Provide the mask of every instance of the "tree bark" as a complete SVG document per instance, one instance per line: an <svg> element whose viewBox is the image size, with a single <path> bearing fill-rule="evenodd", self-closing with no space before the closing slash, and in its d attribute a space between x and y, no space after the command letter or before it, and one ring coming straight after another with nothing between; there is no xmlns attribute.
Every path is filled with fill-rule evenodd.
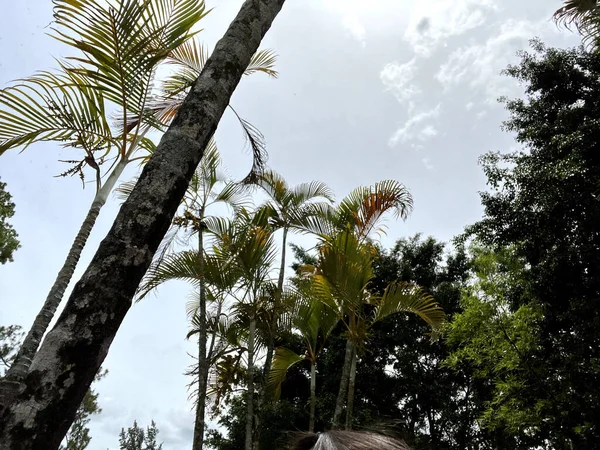
<svg viewBox="0 0 600 450"><path fill-rule="evenodd" d="M285 274L286 250L288 229L284 226L283 230L282 249L282 255L275 301L274 307L278 309L281 299ZM274 350L274 346L275 330L278 317L274 310L273 318L270 325L270 332L263 372L263 379L266 379L270 370L272 362Z"/></svg>
<svg viewBox="0 0 600 450"><path fill-rule="evenodd" d="M356 347L353 346L352 356L349 379L347 400L346 417L345 430L351 430L352 426L353 406L354 402L354 398L356 375L357 355L356 351Z"/></svg>
<svg viewBox="0 0 600 450"><path fill-rule="evenodd" d="M252 450L253 446L254 399L254 369L253 365L254 351L254 343L256 324L255 311L253 311L250 323L248 338L248 363L247 386L247 401L245 439L245 450Z"/></svg>
<svg viewBox="0 0 600 450"><path fill-rule="evenodd" d="M15 358L14 362L6 373L3 387L14 386L24 378L38 349L43 336L52 320L68 286L84 248L102 207L104 206L118 179L127 165L127 161L120 161L115 167L103 186L97 192L88 213L77 234L64 263L40 311L36 317ZM8 390L0 388L0 405L3 404L3 394Z"/></svg>
<svg viewBox="0 0 600 450"><path fill-rule="evenodd" d="M348 391L348 384L354 347L350 339L347 339L346 345L345 356L341 379L335 407L333 420L332 424L332 428L336 429L339 428L341 416L344 405L344 400Z"/></svg>
<svg viewBox="0 0 600 450"><path fill-rule="evenodd" d="M316 405L316 364L314 360L311 360L311 368L310 391L310 406L309 429L310 433L314 432L315 419Z"/></svg>
<svg viewBox="0 0 600 450"><path fill-rule="evenodd" d="M192 450L203 450L205 415L205 409L207 385L209 366L209 362L207 358L207 335L206 312L206 302L204 272L203 235L201 227L198 231L199 263L200 280L199 293L199 311L198 356L198 389L193 442Z"/></svg>
<svg viewBox="0 0 600 450"><path fill-rule="evenodd" d="M64 310L53 329L48 333L35 357L25 378L0 407L0 448L15 450L56 450L65 435L83 398L102 362L129 308L137 288L170 224L203 153L246 67L286 0L247 0L215 49L152 157L146 165L133 191L121 208L110 231L102 242L81 280L76 284Z"/></svg>

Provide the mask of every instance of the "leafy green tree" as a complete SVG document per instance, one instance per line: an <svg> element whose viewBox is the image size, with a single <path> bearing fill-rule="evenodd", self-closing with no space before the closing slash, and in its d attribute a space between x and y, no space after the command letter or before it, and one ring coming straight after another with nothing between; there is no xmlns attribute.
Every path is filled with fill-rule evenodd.
<svg viewBox="0 0 600 450"><path fill-rule="evenodd" d="M117 214L114 225L100 245L87 271L76 285L56 325L48 334L36 355L35 376L28 376L22 382L17 395L15 391L0 401L0 447L29 449L51 446L57 447L66 433L78 406L101 364L129 308L138 286L170 224L203 153L241 78L266 33L283 6L285 0L261 0L260 6L255 2L246 2L219 42L154 153L145 166L136 186ZM72 383L63 383L67 373Z"/></svg>
<svg viewBox="0 0 600 450"><path fill-rule="evenodd" d="M600 161L597 154L600 118L600 55L578 48L564 50L547 48L540 41L533 41L533 52L522 52L520 64L508 68L505 73L520 82L525 88L525 98L504 101L510 116L504 125L506 130L514 133L523 150L506 154L490 153L481 160L491 189L481 195L484 211L483 219L467 229L467 233L493 249L513 248L517 257L529 268L526 272L527 296L523 292L522 283L514 283L505 297L511 312L516 313L521 307L540 308L544 315L540 322L535 354L528 359L533 366L543 368L535 371L535 380L526 377L521 381L528 386L519 399L524 411L535 410L541 423L531 429L530 438L557 448L583 448L595 446L600 436L600 405L593 399L600 398L600 310L597 306L600 279L596 274L600 273L600 203L599 199ZM530 425L522 423L524 430Z"/></svg>
<svg viewBox="0 0 600 450"><path fill-rule="evenodd" d="M14 214L15 205L11 200L11 195L6 189L6 183L0 182L0 265L13 260L13 254L20 246L17 233L8 221Z"/></svg>
<svg viewBox="0 0 600 450"><path fill-rule="evenodd" d="M126 430L122 428L119 438L119 450L162 450L162 444L157 444L157 438L159 431L154 421L145 430L139 427L136 420L133 425Z"/></svg>

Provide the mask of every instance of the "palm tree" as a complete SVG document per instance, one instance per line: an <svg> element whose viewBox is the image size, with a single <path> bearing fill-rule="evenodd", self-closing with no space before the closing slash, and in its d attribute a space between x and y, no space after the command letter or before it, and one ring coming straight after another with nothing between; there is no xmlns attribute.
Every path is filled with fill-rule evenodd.
<svg viewBox="0 0 600 450"><path fill-rule="evenodd" d="M294 365L307 359L310 363L310 404L309 433L314 431L316 405L316 370L318 358L326 343L329 336L339 321L339 317L333 309L326 307L324 303L310 294L308 290L302 289L296 299L296 307L290 312L291 327L299 332L303 339L306 346L306 353L302 356L284 347L277 347L267 382L267 390L273 392L275 400L279 398L281 386L289 369Z"/></svg>
<svg viewBox="0 0 600 450"><path fill-rule="evenodd" d="M68 58L82 64L80 68L63 63L58 74L46 72L28 79L13 87L0 92L0 101L8 110L0 112L0 154L12 147L27 146L36 141L60 141L66 146L82 149L85 155L81 161L68 161L75 165L61 175L79 174L83 181L85 166L94 168L96 176L96 195L91 207L48 296L22 346L14 366L9 373L15 380L23 377L60 303L98 215L127 164L137 160L145 164L155 149L153 142L144 135L153 128L164 131L182 103L191 84L190 77L197 78L206 61L206 53L196 41L190 38L196 34L190 30L207 12L203 0L152 0L142 5L133 0L118 0L118 8L88 0L77 3L57 0L55 10L58 27L55 37L82 52L85 58ZM253 149L254 163L248 179L254 179L263 166L265 157L264 144L260 132L236 114ZM276 77L278 73L273 69L275 56L269 49L255 53L245 75L260 72ZM176 72L165 79L159 97L151 96L156 68L163 61L176 65ZM119 112L115 127L110 128L105 102L117 107ZM100 167L111 160L113 164L103 176ZM145 155L135 156L140 149Z"/></svg>
<svg viewBox="0 0 600 450"><path fill-rule="evenodd" d="M276 325L281 308L280 303L285 276L285 269L288 231L307 232L306 225L308 221L317 220L321 210L331 204L334 198L333 192L325 183L314 181L290 188L284 178L272 170L268 170L257 181L258 186L267 194L268 199L261 207L263 213L269 218L269 222L273 228L282 230L282 246L280 266L273 307L271 309L271 320L268 330L267 352L264 366L263 377L266 377L271 365L274 347L274 339L276 332Z"/></svg>
<svg viewBox="0 0 600 450"><path fill-rule="evenodd" d="M338 233L326 241L320 248L318 263L312 280L314 293L319 299L335 312L346 328L348 338L346 347L345 358L333 422L334 427L338 427L345 395L347 399L346 429L351 429L357 359L357 352L363 350L368 339L369 329L376 323L392 314L400 312L408 312L416 314L428 323L435 330L439 329L445 321L445 314L432 297L417 286L409 283L394 282L387 286L383 295L379 297L370 295L367 288L374 276L372 266L375 248L369 243L361 243L353 231L347 230Z"/></svg>
<svg viewBox="0 0 600 450"><path fill-rule="evenodd" d="M564 5L555 12L553 16L555 22L568 28L574 25L583 37L584 41L593 47L597 47L600 36L600 6L597 0L564 0Z"/></svg>
<svg viewBox="0 0 600 450"><path fill-rule="evenodd" d="M95 171L96 192L93 202L62 267L13 364L7 374L7 379L17 381L24 377L70 281L84 246L100 212L117 180L138 149L154 150L154 146L138 123L132 127L128 120L129 114L141 114L145 109L157 65L171 52L193 36L192 27L208 13L202 0L155 0L144 2L129 0L110 2L54 0L55 27L53 37L78 51L80 55L67 58L56 73L44 72L20 81L13 86L0 91L0 102L4 107L0 112L0 154L11 148L28 146L37 141L54 141L83 152L80 160L66 161L74 165L62 175L78 174L83 179L86 165ZM115 107L122 118L121 127L114 129L110 126L107 113L108 107ZM100 165L110 162L110 168L102 176Z"/></svg>
<svg viewBox="0 0 600 450"><path fill-rule="evenodd" d="M235 309L238 316L246 316L248 321L247 350L247 397L245 450L252 450L253 446L254 424L255 415L254 406L254 370L256 351L256 336L259 309L261 301L269 297L270 271L276 257L276 250L271 229L255 222L252 217L241 213L228 232L223 234L220 238L224 251L219 256L228 258L234 262L231 267L239 273L240 282L234 297L236 301Z"/></svg>
<svg viewBox="0 0 600 450"><path fill-rule="evenodd" d="M190 237L196 235L198 240L198 248L196 252L185 251L165 256L169 242L167 241L140 286L140 300L161 284L172 279L185 279L198 286L198 300L190 316L198 335L197 393L196 414L193 444L193 450L202 450L204 440L205 402L210 363L213 357L216 330L213 326L214 331L210 347L207 352L208 337L207 298L205 275L205 263L204 234L211 228L206 224L218 219L208 215L208 209L219 203L227 204L235 211L249 203L243 186L229 181L222 172L222 163L214 141L210 142L182 201L184 210L182 215L174 219L175 229L183 227L190 232ZM212 276L210 286L220 285L223 291L223 283L218 284L216 280L225 281L226 273L219 273L215 270L209 271ZM136 182L132 181L121 185L118 191L126 197ZM229 278L228 282L232 285L236 282ZM223 189L216 191L221 184ZM213 299L220 297L213 294ZM176 235L171 233L172 238Z"/></svg>

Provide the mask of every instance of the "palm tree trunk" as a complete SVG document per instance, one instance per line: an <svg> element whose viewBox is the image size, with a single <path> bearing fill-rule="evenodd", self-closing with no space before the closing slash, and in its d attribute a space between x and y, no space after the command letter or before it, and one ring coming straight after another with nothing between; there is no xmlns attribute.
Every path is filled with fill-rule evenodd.
<svg viewBox="0 0 600 450"><path fill-rule="evenodd" d="M309 431L310 433L314 432L315 419L316 403L316 364L314 360L311 360L311 368L310 391L310 406Z"/></svg>
<svg viewBox="0 0 600 450"><path fill-rule="evenodd" d="M339 428L341 416L344 405L344 400L347 394L352 358L354 347L350 339L347 339L346 346L344 363L342 373L334 414L332 426L335 429Z"/></svg>
<svg viewBox="0 0 600 450"><path fill-rule="evenodd" d="M352 420L355 388L356 374L357 357L356 348L353 346L352 359L350 370L347 401L346 418L345 429L349 431L352 427Z"/></svg>
<svg viewBox="0 0 600 450"><path fill-rule="evenodd" d="M271 367L274 349L275 330L278 318L277 313L281 299L285 274L286 250L288 229L284 226L283 230L282 249L282 254L276 294L274 308L275 308L270 326L269 340L267 346L267 350L263 372L263 380L267 377Z"/></svg>
<svg viewBox="0 0 600 450"><path fill-rule="evenodd" d="M103 186L97 192L87 215L78 232L60 271L40 311L36 317L15 358L14 362L5 375L6 380L16 383L20 382L25 376L38 349L40 342L53 318L68 286L89 236L95 224L101 209L105 204L117 181L127 164L127 161L120 161L115 167ZM2 394L0 390L0 404L2 404Z"/></svg>
<svg viewBox="0 0 600 450"><path fill-rule="evenodd" d="M205 406L209 366L209 362L207 358L207 334L206 311L206 300L204 276L203 233L201 227L198 231L199 263L200 282L199 291L199 321L198 354L198 388L195 423L192 450L202 450L203 446L205 417Z"/></svg>
<svg viewBox="0 0 600 450"><path fill-rule="evenodd" d="M251 319L250 317L250 324L248 338L248 363L247 386L247 409L246 413L245 450L252 450L253 446L253 428L254 410L253 406L254 398L254 369L253 365L254 351L254 344L256 324L255 312L253 308Z"/></svg>
<svg viewBox="0 0 600 450"><path fill-rule="evenodd" d="M130 306L139 284L168 229L197 166L247 66L286 0L246 0L237 16L215 48L168 130L143 170L133 191L120 209L112 227L100 245L88 268L74 289L54 328L49 332L37 353L23 382L0 407L0 449L32 450L41 448L54 450L58 448L75 416L76 411L106 356L112 342Z"/></svg>

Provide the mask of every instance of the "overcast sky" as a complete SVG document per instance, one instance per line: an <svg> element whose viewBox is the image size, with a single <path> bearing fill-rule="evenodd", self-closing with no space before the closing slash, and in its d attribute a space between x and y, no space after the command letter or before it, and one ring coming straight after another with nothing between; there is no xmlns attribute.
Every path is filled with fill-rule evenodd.
<svg viewBox="0 0 600 450"><path fill-rule="evenodd" d="M239 113L262 131L267 140L271 166L293 184L311 180L327 181L340 199L355 187L390 178L403 182L414 195L415 210L407 222L391 223L383 243L389 247L396 239L420 232L447 241L482 215L477 191L485 189L485 180L476 159L489 150L509 151L515 145L511 137L499 129L506 112L495 100L501 95L518 96L523 91L514 81L498 74L509 62L517 63L516 50L527 48L529 39L538 36L550 45L563 47L579 44L578 36L556 29L549 16L562 3L558 0L288 0L262 45L279 53L277 81L261 75L243 79L232 101ZM130 309L103 365L111 373L97 386L103 411L91 424L93 438L89 450L117 449L120 428L130 426L135 418L143 426L155 419L166 450L190 449L193 426L193 414L183 374L192 360L186 353L195 350L184 339L187 329L185 306L189 289L185 284L171 283ZM0 267L0 325L19 324L28 329L47 294L91 202L94 187L82 188L79 179L53 178L66 168L56 160L70 158L54 144L36 144L22 153L13 150L0 157L0 178L7 184L17 206L13 223L23 242L14 262ZM65 49L45 34L52 19L51 2L38 0L0 1L0 86L39 70L56 67L53 57L60 57ZM215 136L225 163L233 175L244 175L250 160L238 125L227 113ZM212 48L238 10L242 0L206 0L214 10L203 21L202 41ZM81 275L117 213L119 203L113 198L102 212L78 267L74 281ZM129 179L137 171L132 168L121 179Z"/></svg>

